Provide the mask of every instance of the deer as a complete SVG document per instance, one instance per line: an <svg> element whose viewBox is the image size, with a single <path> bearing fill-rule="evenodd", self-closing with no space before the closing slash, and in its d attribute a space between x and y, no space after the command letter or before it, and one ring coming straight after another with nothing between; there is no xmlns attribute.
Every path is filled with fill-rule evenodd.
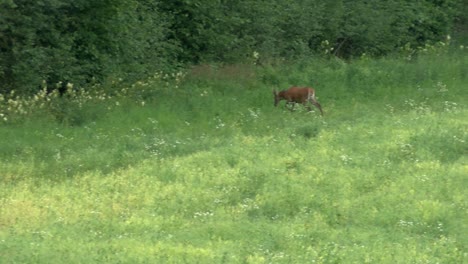
<svg viewBox="0 0 468 264"><path fill-rule="evenodd" d="M290 109L292 112L296 102L304 105L310 112L312 108L306 103L309 102L319 109L322 116L323 116L323 112L320 103L316 100L315 95L315 89L308 87L295 87L293 86L286 90L279 91L273 90L274 98L274 106L277 106L281 100L287 100L286 105L293 105Z"/></svg>

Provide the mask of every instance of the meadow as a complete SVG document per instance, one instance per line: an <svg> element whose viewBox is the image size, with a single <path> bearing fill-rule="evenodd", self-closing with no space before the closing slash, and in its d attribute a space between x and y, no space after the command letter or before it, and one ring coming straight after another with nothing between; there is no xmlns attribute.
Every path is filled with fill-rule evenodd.
<svg viewBox="0 0 468 264"><path fill-rule="evenodd" d="M361 58L348 62L333 58L300 60L293 63L282 61L259 66L252 64L223 66L206 65L171 74L156 73L154 77L129 85L122 84L117 78L114 86L92 87L61 96L41 92L33 96L21 96L13 93L0 96L0 256L3 263L466 263L468 259L468 162L467 155L468 95L468 57L465 49L454 52L426 52L413 57ZM293 113L284 108L284 101L277 109L273 105L273 89L284 89L292 85L314 87L325 114L306 111L298 105Z"/></svg>

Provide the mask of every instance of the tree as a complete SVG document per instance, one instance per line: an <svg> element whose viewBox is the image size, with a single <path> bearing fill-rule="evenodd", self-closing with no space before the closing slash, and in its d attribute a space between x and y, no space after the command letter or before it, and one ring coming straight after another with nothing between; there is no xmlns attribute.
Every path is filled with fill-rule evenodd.
<svg viewBox="0 0 468 264"><path fill-rule="evenodd" d="M100 1L84 0L69 1L59 0L28 1L24 0L0 0L0 76L1 92L15 89L25 92L32 92L40 88L44 80L49 86L61 81L68 81L79 85L95 81L103 81L111 77L126 79L134 79L164 66L170 58L173 46L165 40L165 16L158 11L158 7L153 1L135 0L104 0Z"/></svg>

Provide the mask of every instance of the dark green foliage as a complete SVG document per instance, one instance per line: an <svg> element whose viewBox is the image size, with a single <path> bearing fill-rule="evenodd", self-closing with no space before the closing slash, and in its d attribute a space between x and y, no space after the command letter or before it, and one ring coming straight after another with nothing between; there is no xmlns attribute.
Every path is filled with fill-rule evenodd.
<svg viewBox="0 0 468 264"><path fill-rule="evenodd" d="M381 56L390 53L407 44L414 47L442 40L450 32L461 2L457 0L408 2L400 0L386 1L350 1L346 0L322 1L315 0L288 2L276 0L272 1L228 1L182 1L163 1L161 9L172 15L170 37L182 47L180 58L191 62L210 61L216 60L226 62L248 58L260 61L276 57L295 58L324 52L342 57L360 56L364 53ZM258 52L260 58L252 58L254 52Z"/></svg>
<svg viewBox="0 0 468 264"><path fill-rule="evenodd" d="M159 1L139 0L105 0L101 1L79 0L73 2L62 0L26 1L22 0L0 0L0 94L16 89L24 93L35 92L43 86L53 86L59 82L70 82L78 86L97 82L134 81L152 74L158 70L172 70L180 63L213 63L252 62L265 65L279 58L290 60L325 54L346 58L364 55L379 56L395 52L403 47L414 48L444 40L456 21L458 35L462 35L467 20L463 14L463 0L435 0L414 1L392 0L387 1L343 0L322 1L318 0L305 0L292 2L276 0L269 1L247 0L230 1L192 0L163 0Z"/></svg>
<svg viewBox="0 0 468 264"><path fill-rule="evenodd" d="M166 65L162 60L169 57L171 50L169 43L161 43L164 36L164 18L158 11L155 3L144 1L132 1L114 0L96 1L82 0L78 1L50 0L34 2L21 0L13 1L1 0L0 5L0 93L14 89L24 92L37 91L42 85L53 86L59 82L70 82L78 85L97 81L102 82L109 78L135 79Z"/></svg>

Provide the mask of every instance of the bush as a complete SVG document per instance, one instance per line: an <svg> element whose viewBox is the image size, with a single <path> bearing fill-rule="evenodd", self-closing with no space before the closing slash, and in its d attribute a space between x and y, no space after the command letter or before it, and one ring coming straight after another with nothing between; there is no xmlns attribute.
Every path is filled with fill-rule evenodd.
<svg viewBox="0 0 468 264"><path fill-rule="evenodd" d="M0 46L0 93L6 93L12 90L31 94L41 89L41 84L44 80L49 87L59 82L72 82L77 87L86 83L103 82L111 78L129 79L133 81L166 66L172 49L171 43L163 42L165 16L158 11L156 4L137 0L129 1L117 0L95 1L83 0L71 2L63 0L48 0L39 2L21 1L0 1L0 32L2 39Z"/></svg>

